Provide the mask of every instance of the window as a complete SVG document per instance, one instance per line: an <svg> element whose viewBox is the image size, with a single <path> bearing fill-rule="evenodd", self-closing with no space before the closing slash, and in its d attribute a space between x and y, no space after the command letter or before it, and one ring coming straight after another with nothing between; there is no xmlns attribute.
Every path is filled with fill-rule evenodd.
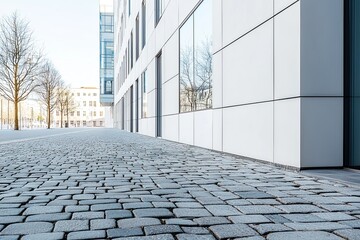
<svg viewBox="0 0 360 240"><path fill-rule="evenodd" d="M105 94L112 94L112 80L108 80L106 81L105 82Z"/></svg>
<svg viewBox="0 0 360 240"><path fill-rule="evenodd" d="M141 92L142 108L141 107L142 111L141 116L142 118L146 118L147 116L147 91L146 74L146 70L142 73L141 78L141 86L142 90Z"/></svg>
<svg viewBox="0 0 360 240"><path fill-rule="evenodd" d="M100 115L102 118L103 115L103 111L100 111Z"/></svg>
<svg viewBox="0 0 360 240"><path fill-rule="evenodd" d="M100 121L100 127L103 127L103 121Z"/></svg>
<svg viewBox="0 0 360 240"><path fill-rule="evenodd" d="M86 101L83 101L83 106L86 107Z"/></svg>
<svg viewBox="0 0 360 240"><path fill-rule="evenodd" d="M89 101L89 106L92 107L92 101Z"/></svg>
<svg viewBox="0 0 360 240"><path fill-rule="evenodd" d="M87 125L85 120L84 122L83 120L83 126L86 126Z"/></svg>
<svg viewBox="0 0 360 240"><path fill-rule="evenodd" d="M97 103L96 105L96 101L93 101L93 106L96 107Z"/></svg>
<svg viewBox="0 0 360 240"><path fill-rule="evenodd" d="M72 93L71 96L74 96L74 93Z"/></svg>
<svg viewBox="0 0 360 240"><path fill-rule="evenodd" d="M128 0L128 16L132 15L131 14L131 0Z"/></svg>
<svg viewBox="0 0 360 240"><path fill-rule="evenodd" d="M77 96L80 96L80 93L77 93Z"/></svg>
<svg viewBox="0 0 360 240"><path fill-rule="evenodd" d="M142 20L142 34L141 32L142 38L142 47L143 49L146 43L146 1L144 0L142 3L141 13L142 17L141 16Z"/></svg>
<svg viewBox="0 0 360 240"><path fill-rule="evenodd" d="M80 116L80 111L77 111L77 116Z"/></svg>
<svg viewBox="0 0 360 240"><path fill-rule="evenodd" d="M159 21L164 11L165 7L165 0L155 0L155 24L156 26Z"/></svg>
<svg viewBox="0 0 360 240"><path fill-rule="evenodd" d="M133 32L131 32L130 39L130 66L132 70L133 67L133 61L134 63L133 58Z"/></svg>
<svg viewBox="0 0 360 240"><path fill-rule="evenodd" d="M74 111L71 111L70 115L73 116L74 116Z"/></svg>
<svg viewBox="0 0 360 240"><path fill-rule="evenodd" d="M83 111L83 116L86 116L86 111Z"/></svg>
<svg viewBox="0 0 360 240"><path fill-rule="evenodd" d="M94 117L96 117L96 111L94 111L93 114Z"/></svg>
<svg viewBox="0 0 360 240"><path fill-rule="evenodd" d="M83 93L83 96L86 96L86 93Z"/></svg>
<svg viewBox="0 0 360 240"><path fill-rule="evenodd" d="M97 96L97 93L93 93L93 96Z"/></svg>
<svg viewBox="0 0 360 240"><path fill-rule="evenodd" d="M212 7L211 0L204 0L191 16L187 19L184 25L180 29L180 101L180 112L185 112L198 110L212 108L212 28L210 23L212 19L211 12Z"/></svg>
<svg viewBox="0 0 360 240"><path fill-rule="evenodd" d="M135 53L136 61L139 57L139 14L136 18L136 27L135 25L136 29L135 34L136 35L135 46L135 51L136 51Z"/></svg>

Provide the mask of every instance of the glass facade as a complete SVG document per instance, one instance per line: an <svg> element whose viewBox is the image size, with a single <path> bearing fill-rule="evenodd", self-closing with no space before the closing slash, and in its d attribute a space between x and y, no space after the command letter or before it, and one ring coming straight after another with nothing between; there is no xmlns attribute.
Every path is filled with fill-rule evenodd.
<svg viewBox="0 0 360 240"><path fill-rule="evenodd" d="M208 24L212 21L212 0L204 0L201 4L195 11L186 21L180 30L180 95L180 112L186 112L212 108L212 24Z"/></svg>
<svg viewBox="0 0 360 240"><path fill-rule="evenodd" d="M113 91L114 69L114 20L113 13L107 12L100 12L100 96L100 102L103 104L113 104Z"/></svg>
<svg viewBox="0 0 360 240"><path fill-rule="evenodd" d="M350 0L345 2L345 44L345 99L345 127L344 131L345 135L344 142L345 165L352 167L360 168L360 90L360 17L360 2L357 0Z"/></svg>

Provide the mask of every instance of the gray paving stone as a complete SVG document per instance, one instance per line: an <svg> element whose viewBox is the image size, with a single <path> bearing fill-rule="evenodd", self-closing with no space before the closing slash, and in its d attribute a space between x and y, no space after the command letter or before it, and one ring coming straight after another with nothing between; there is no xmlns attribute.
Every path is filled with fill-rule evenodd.
<svg viewBox="0 0 360 240"><path fill-rule="evenodd" d="M318 240L341 240L343 239L331 233L319 231L300 231L298 232L284 232L270 233L267 237L268 240Z"/></svg>
<svg viewBox="0 0 360 240"><path fill-rule="evenodd" d="M58 213L62 212L63 208L62 206L33 206L28 208L24 211L23 215L30 215L41 214L54 213Z"/></svg>
<svg viewBox="0 0 360 240"><path fill-rule="evenodd" d="M98 211L107 210L118 209L122 209L122 208L121 204L117 203L110 203L108 204L99 204L91 205L91 211Z"/></svg>
<svg viewBox="0 0 360 240"><path fill-rule="evenodd" d="M138 209L133 211L134 216L139 218L148 217L172 217L173 215L174 214L167 209L165 208L153 208L149 209Z"/></svg>
<svg viewBox="0 0 360 240"><path fill-rule="evenodd" d="M356 240L360 239L360 229L347 229L343 230L339 230L334 232L336 234L349 240Z"/></svg>
<svg viewBox="0 0 360 240"><path fill-rule="evenodd" d="M196 218L192 220L200 226L209 226L214 225L227 224L231 223L227 218L223 217L204 217L200 218Z"/></svg>
<svg viewBox="0 0 360 240"><path fill-rule="evenodd" d="M269 219L262 215L243 215L239 216L230 216L229 219L231 222L236 223L242 223L247 224L254 223L252 224L259 223L269 223L271 222Z"/></svg>
<svg viewBox="0 0 360 240"><path fill-rule="evenodd" d="M133 228L124 228L118 229L120 228L111 229L107 230L107 236L112 239L114 238L125 237L138 236L142 236L143 234L143 232L141 228L140 227L137 227Z"/></svg>
<svg viewBox="0 0 360 240"><path fill-rule="evenodd" d="M26 235L21 238L21 240L60 240L64 239L64 233L62 232L55 232L51 233L44 233L34 234Z"/></svg>
<svg viewBox="0 0 360 240"><path fill-rule="evenodd" d="M211 216L211 215L206 209L202 209L184 208L176 208L178 209L174 209L173 211L176 216L176 217L185 218L189 218L204 217Z"/></svg>
<svg viewBox="0 0 360 240"><path fill-rule="evenodd" d="M236 206L236 208L240 210L242 213L247 214L272 214L283 213L283 210L279 209L269 205L248 205L246 206Z"/></svg>
<svg viewBox="0 0 360 240"><path fill-rule="evenodd" d="M196 202L177 202L176 205L178 208L201 208L203 207L200 203Z"/></svg>
<svg viewBox="0 0 360 240"><path fill-rule="evenodd" d="M305 231L328 230L334 230L350 228L349 226L333 222L313 222L311 223L285 223L285 225L295 230L301 231Z"/></svg>
<svg viewBox="0 0 360 240"><path fill-rule="evenodd" d="M135 202L133 203L124 203L123 206L124 209L134 209L149 208L153 208L154 206L149 202Z"/></svg>
<svg viewBox="0 0 360 240"><path fill-rule="evenodd" d="M217 240L211 235L204 235L188 234L184 233L182 234L177 234L176 236L177 240L196 240L194 239L199 240Z"/></svg>
<svg viewBox="0 0 360 240"><path fill-rule="evenodd" d="M1 231L0 235L15 235L19 234L20 235L29 234L44 233L51 232L53 228L53 224L45 222L30 222L28 223L17 223L11 224L7 226Z"/></svg>
<svg viewBox="0 0 360 240"><path fill-rule="evenodd" d="M55 224L54 232L72 232L77 231L88 230L89 228L89 221L87 220L65 220L61 221L57 221Z"/></svg>
<svg viewBox="0 0 360 240"><path fill-rule="evenodd" d="M228 224L224 225L218 225L212 226L209 228L214 234L218 239L223 239L241 237L246 237L251 236L258 235L255 231L246 225L244 224Z"/></svg>
<svg viewBox="0 0 360 240"><path fill-rule="evenodd" d="M345 225L355 228L360 228L360 220L352 220L350 221L339 221L339 223Z"/></svg>
<svg viewBox="0 0 360 240"><path fill-rule="evenodd" d="M280 216L282 216L287 219L288 219L293 222L305 222L303 223L310 222L316 222L327 221L313 214L284 214Z"/></svg>
<svg viewBox="0 0 360 240"><path fill-rule="evenodd" d="M258 225L251 225L252 229L253 228L262 235L264 235L273 232L280 232L293 230L291 228L284 226L286 225L280 224L260 224Z"/></svg>
<svg viewBox="0 0 360 240"><path fill-rule="evenodd" d="M144 229L146 235L153 235L170 233L172 234L181 233L183 232L179 225L154 225L152 226L145 226Z"/></svg>
<svg viewBox="0 0 360 240"><path fill-rule="evenodd" d="M313 213L314 215L319 217L320 218L330 221L335 221L350 220L354 220L358 219L347 214L340 212L332 212L330 213Z"/></svg>
<svg viewBox="0 0 360 240"><path fill-rule="evenodd" d="M20 236L18 235L8 235L4 236L1 236L1 240L18 240Z"/></svg>
<svg viewBox="0 0 360 240"><path fill-rule="evenodd" d="M174 208L176 207L174 203L170 202L152 202L153 206L157 208Z"/></svg>
<svg viewBox="0 0 360 240"><path fill-rule="evenodd" d="M74 214L73 212L72 219L74 220L78 220L95 219L99 219L104 218L104 212L75 212Z"/></svg>
<svg viewBox="0 0 360 240"><path fill-rule="evenodd" d="M16 223L23 222L25 218L24 216L4 216L0 217L0 224L7 224Z"/></svg>
<svg viewBox="0 0 360 240"><path fill-rule="evenodd" d="M10 208L6 209L1 209L0 212L0 216L14 216L22 214L20 213L23 212L24 208Z"/></svg>
<svg viewBox="0 0 360 240"><path fill-rule="evenodd" d="M65 212L78 212L89 211L90 209L90 207L86 205L73 205L71 206L66 206L65 208Z"/></svg>
<svg viewBox="0 0 360 240"><path fill-rule="evenodd" d="M67 220L71 218L71 213L54 213L50 214L45 214L33 215L29 216L26 218L26 222L43 222L41 221L48 222L53 222L61 220Z"/></svg>
<svg viewBox="0 0 360 240"><path fill-rule="evenodd" d="M133 216L131 212L128 210L109 210L105 211L106 218L115 219L131 218Z"/></svg>
<svg viewBox="0 0 360 240"><path fill-rule="evenodd" d="M160 235L149 236L139 237L131 237L117 238L114 240L175 240L173 236L169 234L162 234Z"/></svg>
<svg viewBox="0 0 360 240"><path fill-rule="evenodd" d="M305 204L301 204L297 205L295 204L293 205L282 205L276 206L279 208L288 213L312 213L319 212L323 212L326 210L321 209L318 207L313 205Z"/></svg>
<svg viewBox="0 0 360 240"><path fill-rule="evenodd" d="M93 230L104 229L108 229L116 227L116 221L113 219L95 219L90 221L90 229Z"/></svg>
<svg viewBox="0 0 360 240"><path fill-rule="evenodd" d="M238 215L242 215L242 213L238 210L232 206L226 205L205 205L205 207L212 215L217 216L229 216Z"/></svg>
<svg viewBox="0 0 360 240"><path fill-rule="evenodd" d="M169 219L165 219L165 223L168 224L172 225L189 226L193 226L198 224L194 222L194 221L186 219L176 218L173 218Z"/></svg>
<svg viewBox="0 0 360 240"><path fill-rule="evenodd" d="M71 232L67 235L67 239L70 240L87 239L96 239L105 238L106 234L107 233L103 230L97 230L93 231L87 231Z"/></svg>
<svg viewBox="0 0 360 240"><path fill-rule="evenodd" d="M153 225L157 225L162 224L159 222L161 221L156 218L132 218L128 219L122 219L117 222L119 228L131 228L148 226Z"/></svg>
<svg viewBox="0 0 360 240"><path fill-rule="evenodd" d="M187 227L183 226L182 229L185 233L192 234L197 234L195 235L204 234L208 234L210 233L208 229L204 227Z"/></svg>

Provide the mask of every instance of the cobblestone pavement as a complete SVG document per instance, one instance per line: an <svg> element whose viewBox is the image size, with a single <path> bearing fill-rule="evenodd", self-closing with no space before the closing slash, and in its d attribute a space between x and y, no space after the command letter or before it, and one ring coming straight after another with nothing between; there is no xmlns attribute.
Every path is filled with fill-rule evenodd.
<svg viewBox="0 0 360 240"><path fill-rule="evenodd" d="M0 239L110 239L179 240L238 239L259 240L263 239L278 240L309 239L313 240L360 239L360 192L358 188L325 180L321 180L266 165L203 149L110 129L98 129L46 138L0 145Z"/></svg>

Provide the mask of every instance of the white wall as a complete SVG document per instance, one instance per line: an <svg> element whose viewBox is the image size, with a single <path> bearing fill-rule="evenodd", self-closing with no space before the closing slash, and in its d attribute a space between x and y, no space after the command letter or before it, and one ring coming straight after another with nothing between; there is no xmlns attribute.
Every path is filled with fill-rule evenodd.
<svg viewBox="0 0 360 240"><path fill-rule="evenodd" d="M162 126L163 138L184 143L240 155L274 163L299 168L329 166L342 166L342 150L343 55L342 44L343 0L213 0L213 78L213 109L184 113L179 113L179 27L201 1L197 0L168 0L165 11L155 29L154 26L154 1L147 0L147 21L146 44L124 84L114 98L117 104L128 89L139 79L142 72L147 68L148 117L139 121L139 132L151 136L155 136L156 97L155 80L155 56L162 50ZM124 43L116 52L121 60L126 48L130 32L134 32L135 18L141 8L141 1L132 1L132 14L127 21ZM119 67L121 62L117 62L115 67ZM118 119L120 114L115 113Z"/></svg>

